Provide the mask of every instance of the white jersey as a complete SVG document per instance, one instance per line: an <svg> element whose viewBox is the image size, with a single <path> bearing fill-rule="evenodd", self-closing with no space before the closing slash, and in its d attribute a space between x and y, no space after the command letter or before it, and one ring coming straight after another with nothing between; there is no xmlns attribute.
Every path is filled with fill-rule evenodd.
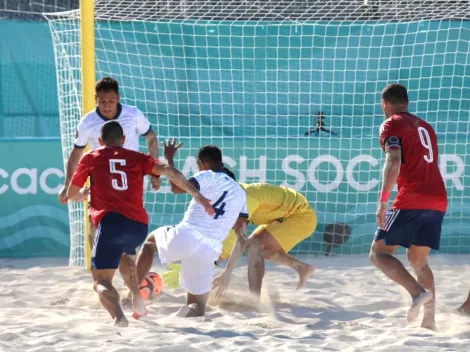
<svg viewBox="0 0 470 352"><path fill-rule="evenodd" d="M149 121L137 107L122 104L118 104L118 111L116 116L113 120L119 122L123 129L125 137L125 142L123 147L130 150L139 151L139 135L145 135L152 129ZM89 142L91 149L95 149L100 147L98 139L100 136L100 130L103 124L109 120L102 116L98 109L96 108L85 115L80 121L77 130L76 138L74 144L76 148L84 148Z"/></svg>
<svg viewBox="0 0 470 352"><path fill-rule="evenodd" d="M217 252L220 253L222 249L222 243L226 238L239 216L248 217L246 202L246 194L239 184L223 172L201 171L189 179L205 198L210 199L216 213L211 217L207 214L202 206L193 200L191 201L182 221L177 227L185 228L203 243Z"/></svg>

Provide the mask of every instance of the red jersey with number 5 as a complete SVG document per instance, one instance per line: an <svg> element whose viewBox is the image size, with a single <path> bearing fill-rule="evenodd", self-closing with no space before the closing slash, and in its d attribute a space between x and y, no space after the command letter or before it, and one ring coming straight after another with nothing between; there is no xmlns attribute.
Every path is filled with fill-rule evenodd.
<svg viewBox="0 0 470 352"><path fill-rule="evenodd" d="M90 195L90 212L93 224L96 228L100 221L107 212L116 212L130 219L146 224L148 223L148 216L143 204L143 181L145 175L151 175L153 166L159 164L157 160L148 155L118 147L101 147L86 154L82 157L72 178L71 183L76 186L83 187L89 175L91 180Z"/></svg>
<svg viewBox="0 0 470 352"><path fill-rule="evenodd" d="M436 134L431 126L423 120L409 113L403 112L392 116L383 122L380 128L380 143L386 154L390 149L400 149L402 158L399 176L397 182L398 192L391 208L402 209L414 209L433 210L445 212L447 207L447 195L445 185L438 166L438 146Z"/></svg>

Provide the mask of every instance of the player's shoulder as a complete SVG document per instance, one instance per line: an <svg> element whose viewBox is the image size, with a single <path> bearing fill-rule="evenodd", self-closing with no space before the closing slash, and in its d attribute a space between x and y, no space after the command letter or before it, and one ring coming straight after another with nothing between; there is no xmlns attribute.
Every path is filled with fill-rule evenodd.
<svg viewBox="0 0 470 352"><path fill-rule="evenodd" d="M102 120L98 113L96 108L92 110L91 110L81 117L80 122L88 122L98 120Z"/></svg>
<svg viewBox="0 0 470 352"><path fill-rule="evenodd" d="M95 108L84 115L80 120L78 125L79 130L82 131L86 130L91 131L101 127L105 121L103 119L98 113Z"/></svg>
<svg viewBox="0 0 470 352"><path fill-rule="evenodd" d="M194 176L191 177L198 178L208 178L213 177L215 173L213 171L209 170L201 170L203 171L199 171L192 175Z"/></svg>
<svg viewBox="0 0 470 352"><path fill-rule="evenodd" d="M135 106L125 104L121 104L121 116L124 117L135 117L140 114L142 114L142 112Z"/></svg>
<svg viewBox="0 0 470 352"><path fill-rule="evenodd" d="M380 127L380 134L384 133L385 132L396 131L402 129L406 123L406 121L401 114L394 114L389 117L385 120L383 122Z"/></svg>

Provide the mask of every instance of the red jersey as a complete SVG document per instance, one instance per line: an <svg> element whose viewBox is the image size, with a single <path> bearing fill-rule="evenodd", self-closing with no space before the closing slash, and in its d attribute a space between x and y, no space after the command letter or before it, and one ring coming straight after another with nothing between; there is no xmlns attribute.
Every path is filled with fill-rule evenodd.
<svg viewBox="0 0 470 352"><path fill-rule="evenodd" d="M433 210L445 212L447 207L447 195L445 185L438 166L438 146L436 134L431 126L423 120L407 112L391 115L380 127L380 142L385 154L390 149L401 149L402 160L399 175L397 180L398 192L391 208L404 209L414 209Z"/></svg>
<svg viewBox="0 0 470 352"><path fill-rule="evenodd" d="M143 180L145 175L151 175L153 166L159 164L157 160L148 155L118 147L101 147L86 154L82 157L72 178L71 183L76 186L83 187L89 175L91 180L90 195L90 212L93 224L96 228L100 221L107 212L116 212L130 219L146 224L148 223L148 215L143 205Z"/></svg>

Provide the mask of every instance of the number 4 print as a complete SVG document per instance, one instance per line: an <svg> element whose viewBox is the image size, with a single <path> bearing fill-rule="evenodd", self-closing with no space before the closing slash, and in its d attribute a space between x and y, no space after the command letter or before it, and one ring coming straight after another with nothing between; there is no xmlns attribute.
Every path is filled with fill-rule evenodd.
<svg viewBox="0 0 470 352"><path fill-rule="evenodd" d="M214 219L217 219L225 214L225 210L224 209L226 204L227 203L223 202L228 193L228 191L225 191L222 195L213 205L213 207L215 211Z"/></svg>

